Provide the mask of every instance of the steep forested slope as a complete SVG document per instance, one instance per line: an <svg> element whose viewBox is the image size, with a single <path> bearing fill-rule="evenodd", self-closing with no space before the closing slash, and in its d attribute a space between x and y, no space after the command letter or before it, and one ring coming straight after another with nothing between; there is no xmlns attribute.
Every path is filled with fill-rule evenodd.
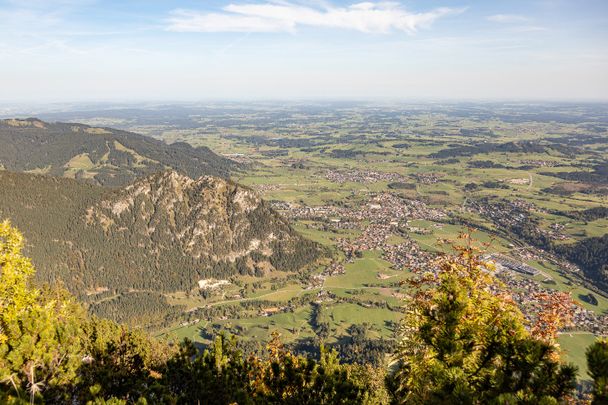
<svg viewBox="0 0 608 405"><path fill-rule="evenodd" d="M561 245L556 248L557 252L568 258L571 261L580 266L586 276L594 282L599 287L605 291L608 291L608 233L600 237L593 237L583 239L576 243L567 245Z"/></svg>
<svg viewBox="0 0 608 405"><path fill-rule="evenodd" d="M275 212L251 190L219 178L204 176L197 180L169 171L147 176L122 189L112 189L63 178L0 171L0 218L8 218L22 230L28 241L27 249L38 269L38 278L42 281L63 281L66 287L81 297L99 294L117 300L125 294L140 294L124 301L132 303L134 297L149 304L156 302L161 292L196 291L198 280L209 278L226 278L238 274L260 276L271 270L294 271L316 258L319 252L315 244L302 238ZM141 313L158 311L157 304L139 307Z"/></svg>
<svg viewBox="0 0 608 405"><path fill-rule="evenodd" d="M98 128L80 124L64 123L47 123L36 119L18 120L0 120L0 167L14 171L23 171L82 179L101 185L116 186L128 184L138 177L170 168L181 171L194 178L204 175L227 177L230 170L239 166L235 162L217 155L205 147L194 148L184 143L167 144L158 140L129 132L107 128Z"/></svg>

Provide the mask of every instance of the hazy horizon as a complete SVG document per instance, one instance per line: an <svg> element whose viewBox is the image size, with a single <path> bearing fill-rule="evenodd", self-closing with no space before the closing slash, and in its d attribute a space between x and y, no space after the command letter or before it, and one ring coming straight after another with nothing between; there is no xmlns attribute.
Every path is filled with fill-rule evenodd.
<svg viewBox="0 0 608 405"><path fill-rule="evenodd" d="M364 100L493 101L608 101L608 3L596 0L574 1L552 0L499 2L470 0L371 2L336 0L284 0L143 1L50 0L46 1L0 0L0 72L3 102L138 102L168 100L183 102L223 100Z"/></svg>

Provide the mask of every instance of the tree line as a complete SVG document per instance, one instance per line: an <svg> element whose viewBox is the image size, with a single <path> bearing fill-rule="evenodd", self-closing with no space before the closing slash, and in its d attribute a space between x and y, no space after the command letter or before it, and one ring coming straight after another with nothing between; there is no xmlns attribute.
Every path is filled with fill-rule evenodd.
<svg viewBox="0 0 608 405"><path fill-rule="evenodd" d="M559 303L551 302L537 324L526 329L523 315L505 293L470 243L457 248L458 254L440 258L436 274L419 273L408 282L415 290L406 303L406 314L399 331L399 343L388 365L352 365L340 363L336 352L321 347L318 359L297 355L286 349L277 334L262 353L244 354L234 338L219 335L209 348L201 352L190 342L174 343L164 342L111 321L87 316L78 303L64 290L53 288L35 288L31 282L35 267L22 253L23 237L7 221L0 224L0 402L10 404L200 404L434 404L452 403L475 404L550 404L574 400L576 367L561 362L555 336L562 319ZM592 398L594 405L608 402L608 340L599 340L587 350L589 373L594 380ZM365 330L351 330L353 340L361 342Z"/></svg>

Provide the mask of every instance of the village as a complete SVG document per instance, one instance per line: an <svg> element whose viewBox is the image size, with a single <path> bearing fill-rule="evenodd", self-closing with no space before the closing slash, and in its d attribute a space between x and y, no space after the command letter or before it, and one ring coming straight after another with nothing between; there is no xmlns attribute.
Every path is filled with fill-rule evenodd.
<svg viewBox="0 0 608 405"><path fill-rule="evenodd" d="M521 277L517 277L507 272L499 273L499 278L506 286L511 295L512 299L517 303L528 320L532 323L534 322L540 306L541 306L540 297L545 297L560 293L540 286L539 282L529 278ZM604 335L608 334L608 315L599 315L589 310L585 309L582 305L572 302L570 310L572 314L572 318L569 323L562 328L562 332L577 331L591 332L600 335Z"/></svg>
<svg viewBox="0 0 608 405"><path fill-rule="evenodd" d="M520 232L524 228L529 238L533 237L539 240L546 238L549 240L563 240L569 237L563 233L565 228L564 225L556 223L551 224L547 229L540 227L537 219L532 217L531 213L546 214L547 212L534 204L521 199L507 200L504 199L496 200L485 199L468 200L465 208L467 211L476 213L490 220L500 229L511 232Z"/></svg>
<svg viewBox="0 0 608 405"><path fill-rule="evenodd" d="M446 218L446 214L442 211L428 206L421 201L405 199L390 193L372 193L364 204L357 207L326 206L308 207L285 203L275 204L274 208L286 210L285 214L293 220L312 220L335 229L362 229L361 234L355 238L336 238L336 246L343 251L348 261L352 261L359 252L370 250L382 250L383 258L392 264L395 269L414 269L425 267L429 260L430 255L408 236L407 231L423 232L417 228L408 226L408 220L423 219L431 221L439 221ZM389 238L395 235L399 237L401 243L389 243Z"/></svg>
<svg viewBox="0 0 608 405"><path fill-rule="evenodd" d="M371 183L383 181L401 181L405 179L402 175L395 173L372 171L374 170L349 170L347 171L328 171L325 176L327 180L341 184L349 182L364 183Z"/></svg>
<svg viewBox="0 0 608 405"><path fill-rule="evenodd" d="M343 254L347 263L356 261L364 251L382 251L381 257L389 263L394 270L415 271L433 271L432 265L434 254L423 248L408 235L413 233L423 235L431 233L431 229L408 225L411 220L428 220L440 229L448 216L443 210L431 207L421 201L406 199L388 192L378 193L367 193L360 204L352 202L343 206L325 205L312 207L294 203L276 202L273 206L294 221L307 221L307 226L318 229L351 230L362 230L356 237L334 237L335 245ZM526 248L512 246L509 254L489 254L483 257L495 264L499 275L528 319L533 319L538 308L537 298L541 293L552 294L556 292L541 287L539 283L530 278L539 275L546 276L547 280L552 280L549 276L526 263L531 260L548 260L573 271L577 270L572 264L561 261L544 251L530 247ZM512 224L527 220L524 212L538 208L522 200L504 202L509 206L476 201L469 203L467 209L479 212L501 224ZM573 323L576 330L603 334L608 333L608 315L599 315L578 305L572 305ZM322 273L311 277L307 289L322 288L327 277L345 273L344 264L334 260ZM338 181L370 181L371 174L366 172L364 177L347 177L342 173L330 177ZM557 239L559 227L553 227L548 231L541 231ZM575 330L565 326L564 331Z"/></svg>
<svg viewBox="0 0 608 405"><path fill-rule="evenodd" d="M418 219L424 219L432 221L440 221L448 215L442 210L430 207L422 201L406 199L394 194L384 192L382 193L367 193L363 202L355 201L346 206L324 205L311 207L296 203L278 202L273 204L273 208L281 211L289 218L293 220L313 220L327 223L338 229L352 229L350 223L368 222L370 223L405 227L407 220Z"/></svg>

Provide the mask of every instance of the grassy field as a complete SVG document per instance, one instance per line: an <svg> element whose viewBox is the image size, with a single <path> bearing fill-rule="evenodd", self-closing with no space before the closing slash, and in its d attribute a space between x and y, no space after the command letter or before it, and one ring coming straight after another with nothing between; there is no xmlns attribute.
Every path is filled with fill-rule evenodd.
<svg viewBox="0 0 608 405"><path fill-rule="evenodd" d="M445 211L445 220L416 219L408 222L409 227L422 228L423 232L394 233L387 239L389 244L399 244L409 237L423 249L434 252L451 250L437 240L454 240L467 228L447 222L455 216L465 219L487 230L474 232L472 236L490 253L508 253L522 241L512 240L489 219L477 212L466 209L468 201L485 199L529 202L541 229L547 231L555 224L562 226L566 239L555 243L572 243L586 237L601 236L608 231L608 218L585 222L572 220L558 213L608 205L608 197L592 193L555 194L547 190L568 182L550 174L589 170L588 162L607 157L602 145L589 144L572 156L559 152L559 148L547 148L545 152L531 151L473 153L431 157L436 153L453 148L540 140L549 146L547 139L588 133L575 124L560 122L520 121L506 122L494 117L455 117L448 114L411 113L376 122L364 114L326 111L313 121L306 114L294 115L286 121L275 120L272 125L258 127L251 119L258 114L252 111L241 118L230 117L236 124L206 126L209 120L201 118L201 129L182 129L168 128L158 136L170 142L185 141L195 146L207 146L219 153L231 156L239 153L250 166L234 175L235 180L258 191L268 200L281 201L307 207L364 206L370 197L378 193L391 193ZM243 279L248 291L246 300L265 300L279 306L306 293L314 300L321 288L339 299L359 301L355 303L328 302L326 316L334 338L344 334L352 323L370 323L376 336L391 337L393 332L387 327L387 322L399 320L399 313L385 309L363 307L362 302L385 302L393 306L402 305L402 291L394 285L409 276L408 272L394 270L382 257L382 250L371 250L345 264L345 274L327 277L322 286L306 291L306 280L295 281L274 291L268 282L250 291L255 280ZM224 320L214 322L247 338L263 341L276 329L289 341L315 335L310 325L311 305L304 304L292 312ZM533 278L541 287L569 292L585 308L600 314L608 312L608 300L597 295L598 305L594 306L580 300L578 296L590 293L574 277L566 278L561 267L540 259L527 262L544 273ZM337 248L337 239L353 239L360 236L367 222L362 221L358 228L350 230L334 229L322 221L293 221L294 228L304 236L329 248L335 260L342 261L346 255ZM390 188L390 180L331 182L328 173L345 171L391 173L400 175L404 183L416 185L409 189ZM590 334L574 334L559 337L568 357L584 370L584 349L593 338ZM201 341L200 328L210 328L209 323L203 321L198 325L177 328L174 333ZM475 130L480 128L490 130L488 134L461 136L461 130ZM436 179L424 181L424 176L438 175ZM318 275L324 270L321 265L312 272ZM222 300L217 298L212 305L222 305ZM339 158L336 152L351 154ZM293 140L293 145L278 141ZM238 292L234 287L230 294Z"/></svg>
<svg viewBox="0 0 608 405"><path fill-rule="evenodd" d="M395 271L390 269L390 264L380 258L380 252L376 251L365 251L362 259L358 259L351 263L346 264L345 269L345 274L327 278L324 287L329 289L336 288L347 289L360 288L373 285L382 285L386 284L386 280L383 281L379 279L378 275L383 274L398 280L403 277L404 272Z"/></svg>
<svg viewBox="0 0 608 405"><path fill-rule="evenodd" d="M587 366L585 354L586 348L594 342L597 337L590 333L578 333L574 332L572 333L564 333L559 336L559 343L564 353L563 358L568 362L572 363L578 367L579 371L578 375L580 380L591 380L587 373Z"/></svg>

